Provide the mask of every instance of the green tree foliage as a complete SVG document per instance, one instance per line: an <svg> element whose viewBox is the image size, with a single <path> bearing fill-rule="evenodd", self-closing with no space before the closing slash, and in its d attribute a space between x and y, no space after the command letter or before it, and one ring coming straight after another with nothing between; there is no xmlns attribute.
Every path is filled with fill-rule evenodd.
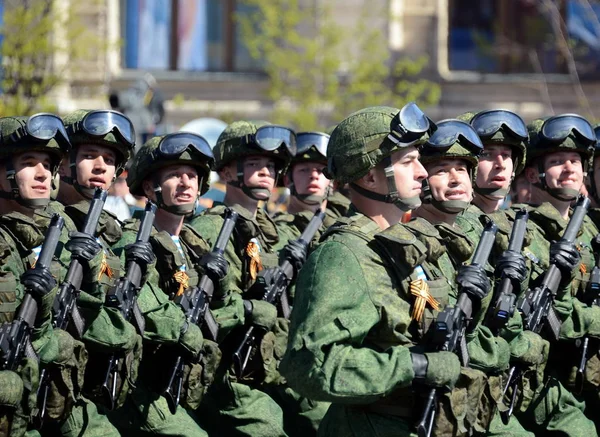
<svg viewBox="0 0 600 437"><path fill-rule="evenodd" d="M399 107L410 101L416 101L424 107L437 103L440 97L440 87L433 82L417 78L429 61L425 56L415 60L404 58L392 63L386 32L371 25L387 11L375 11L369 1L365 3L361 16L366 18L349 30L335 23L333 19L334 10L328 2L322 1L288 0L242 0L243 5L250 6L236 16L243 40L252 57L260 60L269 79L268 96L275 104L270 121L291 125L302 130L324 130L333 122L341 120L350 113L366 106L386 104Z"/></svg>
<svg viewBox="0 0 600 437"><path fill-rule="evenodd" d="M55 107L49 94L69 76L77 72L78 62L87 60L105 51L108 45L97 37L81 20L81 9L92 5L96 0L63 3L53 0L5 0L3 22L0 28L1 43L0 54L2 61L0 66L2 94L0 102L0 116L13 115L28 115L41 111L53 111Z"/></svg>

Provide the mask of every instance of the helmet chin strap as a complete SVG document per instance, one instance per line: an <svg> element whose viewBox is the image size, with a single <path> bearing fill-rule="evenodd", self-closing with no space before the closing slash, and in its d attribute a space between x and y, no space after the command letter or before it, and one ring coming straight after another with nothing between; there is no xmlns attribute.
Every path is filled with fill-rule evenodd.
<svg viewBox="0 0 600 437"><path fill-rule="evenodd" d="M558 200L563 201L571 201L576 199L579 194L579 190L568 188L551 188L547 186L546 179L546 173L541 162L538 165L538 171L539 169L538 177L540 181L539 183L533 183L533 185L548 193L551 196ZM586 177L587 173L584 172L584 178Z"/></svg>
<svg viewBox="0 0 600 437"><path fill-rule="evenodd" d="M154 184L153 190L156 196L156 201L158 208L162 209L166 211L175 215L182 216L193 214L196 210L198 206L200 194L197 195L195 201L191 203L182 204L178 205L166 205L163 198L162 193L162 189L158 180L153 180L153 186ZM199 186L201 186L203 182L202 177L199 181Z"/></svg>
<svg viewBox="0 0 600 437"><path fill-rule="evenodd" d="M16 201L21 206L31 209L41 209L46 207L50 203L50 198L24 199L21 195L16 180L16 172L13 165L12 159L8 158L5 162L6 172L6 177L10 184L11 188L10 192L0 190L0 198Z"/></svg>
<svg viewBox="0 0 600 437"><path fill-rule="evenodd" d="M63 182L70 185L82 196L87 199L92 199L95 192L95 188L89 188L81 185L78 181L76 163L76 150L72 149L69 155L69 162L70 176L61 176L60 179ZM113 183L116 179L116 171L112 181Z"/></svg>
<svg viewBox="0 0 600 437"><path fill-rule="evenodd" d="M492 188L482 188L476 185L472 188L476 193L491 200L500 200L506 197L510 190L506 188L498 188L500 189Z"/></svg>
<svg viewBox="0 0 600 437"><path fill-rule="evenodd" d="M439 201L435 199L431 191L431 188L427 179L423 180L423 203L430 204L439 210L447 214L457 214L467 209L471 203L470 201L454 200L449 200Z"/></svg>
<svg viewBox="0 0 600 437"><path fill-rule="evenodd" d="M385 166L384 170L386 177L388 188L388 194L385 195L368 190L352 182L349 185L357 192L363 196L376 201L392 204L402 211L406 212L417 208L422 204L420 196L414 196L406 198L400 198L396 184L393 168L391 163L391 159L388 155L383 161Z"/></svg>
<svg viewBox="0 0 600 437"><path fill-rule="evenodd" d="M243 163L238 159L237 166L237 180L227 182L227 184L241 189L246 195L254 200L258 201L267 200L271 195L271 190L261 187L250 187L244 184L244 176ZM275 180L275 185L277 182L277 177Z"/></svg>

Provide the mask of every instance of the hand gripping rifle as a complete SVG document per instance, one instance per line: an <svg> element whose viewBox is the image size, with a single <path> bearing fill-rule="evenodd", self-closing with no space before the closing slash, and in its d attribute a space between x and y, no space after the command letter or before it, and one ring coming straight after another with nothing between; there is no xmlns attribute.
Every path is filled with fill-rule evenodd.
<svg viewBox="0 0 600 437"><path fill-rule="evenodd" d="M544 326L548 329L554 340L558 340L561 327L562 324L553 307L553 301L561 281L562 275L558 267L552 262L545 274L541 284L533 290L528 290L526 294L517 302L517 307L522 314L524 322L524 328L533 332L540 333ZM561 240L568 243L574 243L581 227L590 205L590 200L584 196L580 196L577 202L569 222Z"/></svg>
<svg viewBox="0 0 600 437"><path fill-rule="evenodd" d="M142 285L143 272L148 267L142 265L140 260L135 259L128 262L126 268L126 272L106 294L105 306L118 309L126 321L134 320L138 333L143 336L145 325L145 321L137 302L138 293ZM106 407L113 410L122 386L118 388L118 381L119 363L122 358L117 356L113 353L108 359L106 370L103 374L102 391ZM157 206L148 200L135 242L148 243L153 226Z"/></svg>
<svg viewBox="0 0 600 437"><path fill-rule="evenodd" d="M457 353L464 367L468 366L469 359L466 344L465 335L472 319L473 303L468 294L460 289L457 302L453 307L446 307L437 317L433 327L432 343L437 346L437 351L448 351ZM493 247L498 227L491 221L486 224L470 265L477 265L484 266L487 262ZM432 431L437 408L437 388L432 388L429 392L421 418L417 426L418 437L429 437Z"/></svg>
<svg viewBox="0 0 600 437"><path fill-rule="evenodd" d="M281 314L285 319L289 319L291 311L288 297L287 290L294 276L294 268L288 259L280 260L279 266L262 270L259 274L254 284L248 292L251 295L259 296L259 299L275 305L279 306ZM235 349L232 357L235 373L238 378L242 377L250 360L254 355L260 335L254 325L250 325L246 330L238 347ZM318 209L297 241L306 248L322 224L325 214L324 210Z"/></svg>
<svg viewBox="0 0 600 437"><path fill-rule="evenodd" d="M77 297L78 297L83 279L83 267L80 261L72 256L66 277L59 288L57 297L54 302L53 311L54 315L53 326L59 329L66 330L69 325L69 321L72 319L76 334L78 338L82 338L84 327L84 321L76 304ZM89 210L84 223L83 233L90 235L94 237L96 233L96 230L108 192L97 187L91 202Z"/></svg>
<svg viewBox="0 0 600 437"><path fill-rule="evenodd" d="M215 285L209 275L204 274L201 278L197 287L185 292L173 300L183 309L188 324L196 324L201 327L204 335L213 341L217 341L219 327L209 308L214 293ZM167 401L171 414L175 413L180 400L183 382L185 361L184 357L180 355L175 358L175 363L169 375L167 386L163 393ZM236 224L239 214L229 208L226 213L225 219L212 252L216 254L223 254ZM200 355L197 360L201 359Z"/></svg>
<svg viewBox="0 0 600 437"><path fill-rule="evenodd" d="M38 304L30 293L26 293L22 301L14 321L3 325L0 329L0 369L5 370L16 370L24 355L37 358L36 354L32 347L30 338L38 311ZM57 214L53 214L41 250L35 265L34 269L50 269L51 263L58 244L64 223L64 219ZM48 385L46 369L42 369L37 395L37 402L39 409L34 419L35 425L38 429L41 425L41 418L44 414L48 392Z"/></svg>
<svg viewBox="0 0 600 437"><path fill-rule="evenodd" d="M519 290L519 284L514 283L511 279L501 273L500 281L495 290L495 294L488 311L484 324L490 328L495 335L505 326L507 322L514 313L517 297L514 291L516 287ZM510 253L521 254L525 237L529 215L527 210L523 208L517 212L509 241L508 248L503 255L510 255Z"/></svg>
<svg viewBox="0 0 600 437"><path fill-rule="evenodd" d="M16 371L24 356L33 357L38 358L32 346L30 338L35 322L38 310L38 304L27 289L14 320L11 322L3 324L0 328L0 369L7 370ZM45 236L44 242L34 268L39 270L44 269L49 269L60 238L61 232L64 225L64 219L57 214L54 214L51 219L49 227Z"/></svg>
<svg viewBox="0 0 600 437"><path fill-rule="evenodd" d="M519 289L519 284L514 282L502 273L500 282L496 288L494 298L491 304L484 324L490 328L495 336L506 325L508 321L513 315L515 310L517 297L514 292L515 288ZM503 255L513 253L521 254L523 246L529 215L527 210L523 208L517 212L510 237L508 248ZM516 388L517 384L520 379L521 372L513 366L509 371L508 378L503 391L505 397L512 387L512 394L509 405L507 410L500 413L503 423L507 425L515 405L517 392Z"/></svg>
<svg viewBox="0 0 600 437"><path fill-rule="evenodd" d="M517 301L517 307L523 317L524 329L535 332L540 333L545 326L554 340L558 340L562 323L555 311L553 305L554 299L561 281L562 275L559 269L555 264L551 264L545 274L541 284L534 289L528 290L525 295ZM590 200L584 196L580 196L561 240L573 244L581 227L590 204ZM509 370L506 384L503 391L505 397L512 387L511 401L508 410L501 412L501 419L506 424L513 412L517 393L517 384L524 371L514 364Z"/></svg>

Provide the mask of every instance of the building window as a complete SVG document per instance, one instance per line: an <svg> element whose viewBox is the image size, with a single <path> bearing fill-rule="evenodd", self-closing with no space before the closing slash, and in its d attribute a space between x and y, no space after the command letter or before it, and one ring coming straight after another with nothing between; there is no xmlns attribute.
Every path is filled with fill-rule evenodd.
<svg viewBox="0 0 600 437"><path fill-rule="evenodd" d="M484 73L513 73L564 74L569 72L568 63L570 59L569 45L573 43L574 36L570 31L570 23L577 17L572 12L574 4L581 0L482 0L475 2L468 0L449 0L449 36L448 40L449 56L449 69L454 70L466 70Z"/></svg>
<svg viewBox="0 0 600 437"><path fill-rule="evenodd" d="M261 62L251 58L239 35L239 30L234 18L236 13L244 13L248 11L248 7L233 0L128 0L121 3L121 15L122 33L124 41L123 60L125 68L141 69L197 71L227 71L250 72L262 71Z"/></svg>

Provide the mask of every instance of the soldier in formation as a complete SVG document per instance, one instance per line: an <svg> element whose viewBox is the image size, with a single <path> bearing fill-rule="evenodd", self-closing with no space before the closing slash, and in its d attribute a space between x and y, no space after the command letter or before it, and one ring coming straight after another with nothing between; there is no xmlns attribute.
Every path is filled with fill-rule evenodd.
<svg viewBox="0 0 600 437"><path fill-rule="evenodd" d="M597 132L584 117L566 113L526 123L515 113L501 109L467 113L435 123L413 102L401 108L382 106L363 108L344 119L330 133L299 132L263 121L235 121L223 131L214 149L199 135L179 131L138 144L131 120L115 110L79 110L60 118L49 113L0 119L0 436L146 436L376 436L464 436L597 435L600 396L599 223L600 187ZM149 203L125 224L102 208L107 191L127 165L129 190ZM224 201L195 216L197 200L209 189L211 170L227 185ZM290 190L289 210L270 218L263 206L279 185ZM507 205L507 196L518 176L529 183L528 203ZM336 187L346 187L351 199L342 196Z"/></svg>

